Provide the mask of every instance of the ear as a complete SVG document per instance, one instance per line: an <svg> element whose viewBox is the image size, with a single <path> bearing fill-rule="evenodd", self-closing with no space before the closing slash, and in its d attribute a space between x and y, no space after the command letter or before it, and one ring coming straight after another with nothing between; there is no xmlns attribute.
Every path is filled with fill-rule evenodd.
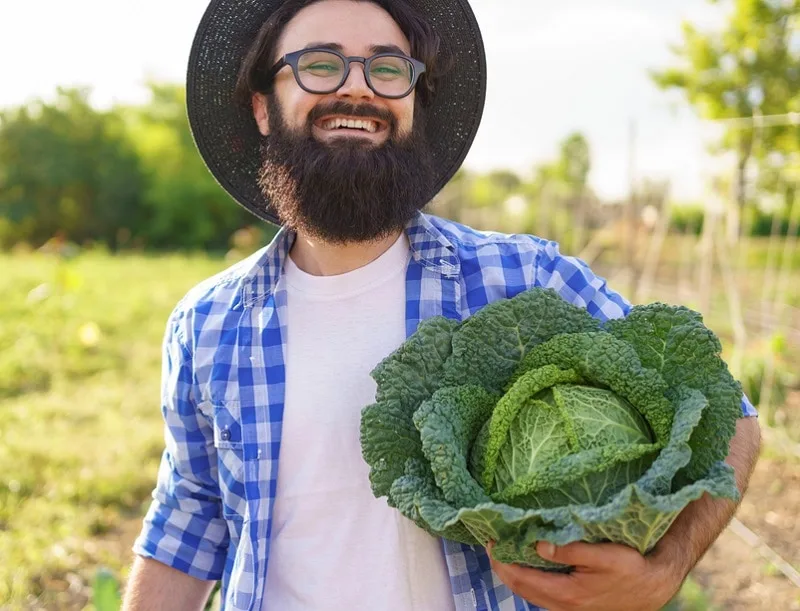
<svg viewBox="0 0 800 611"><path fill-rule="evenodd" d="M255 93L252 97L252 105L254 117L257 123L260 132L263 136L267 136L269 133L269 119L266 95L259 93Z"/></svg>

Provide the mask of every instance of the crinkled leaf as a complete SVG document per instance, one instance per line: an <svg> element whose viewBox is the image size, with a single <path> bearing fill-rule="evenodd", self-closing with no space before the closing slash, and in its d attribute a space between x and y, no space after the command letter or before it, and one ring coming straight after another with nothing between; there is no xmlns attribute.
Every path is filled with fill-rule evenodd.
<svg viewBox="0 0 800 611"><path fill-rule="evenodd" d="M652 550L680 512L690 503L707 493L714 497L734 499L738 498L733 470L725 463L717 463L706 477L682 488L677 492L661 496L649 494L637 485L628 486L612 503L602 507L582 506L574 510L575 519L583 526L587 534L586 541L611 541L624 544L634 548L644 554Z"/></svg>
<svg viewBox="0 0 800 611"><path fill-rule="evenodd" d="M605 387L617 393L635 407L646 419L655 436L656 441L663 444L668 439L673 417L673 407L665 395L668 388L658 372L642 367L637 355L631 346L606 332L560 335L534 348L521 363L518 374L547 365L555 365L562 369L573 369L588 383Z"/></svg>
<svg viewBox="0 0 800 611"><path fill-rule="evenodd" d="M419 431L423 453L430 463L435 482L448 502L457 506L476 505L490 500L468 470L467 459L469 451L483 424L490 416L498 398L473 385L439 389L429 400L425 401L414 415L414 423Z"/></svg>
<svg viewBox="0 0 800 611"><path fill-rule="evenodd" d="M457 511L445 502L434 481L426 462L410 459L406 465L405 474L397 479L392 485L389 496L390 505L396 508L407 518L432 535L472 545L479 543L466 527L455 518ZM431 516L437 516L436 520L431 520Z"/></svg>
<svg viewBox="0 0 800 611"><path fill-rule="evenodd" d="M422 402L427 399L440 387L445 359L450 355L452 333L459 323L442 317L437 317L423 321L413 335L399 348L374 369L371 374L377 383L376 402L363 409L361 419L361 439L362 455L370 468L370 480L375 497L388 495L393 482L403 475L406 462L409 458L424 460L419 435L412 421L413 414Z"/></svg>
<svg viewBox="0 0 800 611"><path fill-rule="evenodd" d="M502 448L507 445L510 430L519 412L541 391L559 383L579 383L582 379L572 370L562 370L552 365L546 365L526 373L502 396L491 415L484 457L480 464L482 466L481 481L484 491L490 492L497 489L495 482L498 462ZM533 461L540 451L545 455L574 447L576 441L566 439L563 429L558 429L557 425L561 419L558 415L543 411L542 416L544 428L534 430L526 441L526 448L531 451ZM500 488L508 484L502 479L505 471L501 474Z"/></svg>
<svg viewBox="0 0 800 611"><path fill-rule="evenodd" d="M717 463L706 477L671 494L661 496L651 495L634 484L628 486L603 506L577 505L546 509L523 510L503 504L482 505L449 513L449 521L435 522L438 528L448 528L460 521L485 545L491 539L499 542L493 554L499 561L553 569L553 564L538 557L533 546L541 539L561 546L576 541L600 542L607 541L629 545L644 554L651 550L683 509L690 503L707 493L714 497L737 498L733 469L723 463Z"/></svg>
<svg viewBox="0 0 800 611"><path fill-rule="evenodd" d="M623 446L604 446L566 456L553 462L541 464L492 497L497 502L507 503L516 507L545 508L567 505L591 504L596 505L604 504L627 485L638 480L653 462L660 447L654 444L635 444Z"/></svg>
<svg viewBox="0 0 800 611"><path fill-rule="evenodd" d="M454 332L461 323L442 317L434 317L421 322L414 334L395 351L374 368L371 374L377 385L376 402L387 400L398 400L402 409L415 411L421 402L431 396L436 390L444 385L442 378L445 363L452 353L452 341Z"/></svg>
<svg viewBox="0 0 800 611"><path fill-rule="evenodd" d="M510 426L507 431L505 440L499 439L493 478L490 483L490 492L495 493L506 489L518 479L553 461L553 457L569 455L576 451L574 437L559 410L552 404L538 400L529 400ZM489 474L483 470L484 475Z"/></svg>
<svg viewBox="0 0 800 611"><path fill-rule="evenodd" d="M464 322L453 337L453 352L445 367L445 386L456 386L471 384L478 384L490 392L501 392L525 355L535 346L561 333L573 333L598 330L601 324L584 309L568 303L553 290L540 290L524 291L511 299L497 301L486 306Z"/></svg>
<svg viewBox="0 0 800 611"><path fill-rule="evenodd" d="M568 420L578 442L580 451L610 445L651 444L654 440L649 425L639 412L623 397L607 389L574 384L570 385L560 384L553 387L552 391L553 399L564 419Z"/></svg>
<svg viewBox="0 0 800 611"><path fill-rule="evenodd" d="M469 455L469 471L482 486L484 481L483 476L486 470L485 463L487 448L490 437L490 420L487 420L481 428L477 437L474 442ZM484 489L487 493L491 491Z"/></svg>
<svg viewBox="0 0 800 611"><path fill-rule="evenodd" d="M681 385L675 392L676 411L669 443L659 454L651 467L637 483L642 490L654 495L667 494L672 488L676 474L688 464L692 455L690 440L693 432L708 406L708 402L702 393Z"/></svg>
<svg viewBox="0 0 800 611"><path fill-rule="evenodd" d="M693 453L685 471L686 479L693 480L703 476L714 464L727 456L730 442L735 432L736 421L741 415L742 388L731 375L724 361L720 358L721 346L715 334L703 325L701 315L686 308L657 303L634 307L627 318L608 322L606 326L609 332L631 346L638 354L644 366L659 372L669 387L668 395L682 385L698 390L708 399L708 408L694 431L690 443Z"/></svg>

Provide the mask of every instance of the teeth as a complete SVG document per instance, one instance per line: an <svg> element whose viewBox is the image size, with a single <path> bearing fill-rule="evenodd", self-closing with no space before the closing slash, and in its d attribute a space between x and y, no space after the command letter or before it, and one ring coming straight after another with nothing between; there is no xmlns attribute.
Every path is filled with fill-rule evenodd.
<svg viewBox="0 0 800 611"><path fill-rule="evenodd" d="M371 120L358 120L338 118L326 121L322 124L322 128L326 130L334 130L343 127L354 129L359 129L364 130L370 133L374 133L378 130L378 126L376 122Z"/></svg>

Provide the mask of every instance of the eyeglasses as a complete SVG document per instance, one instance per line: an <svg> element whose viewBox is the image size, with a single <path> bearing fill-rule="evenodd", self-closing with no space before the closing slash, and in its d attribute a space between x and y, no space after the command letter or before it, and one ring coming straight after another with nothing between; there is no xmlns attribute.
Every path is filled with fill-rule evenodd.
<svg viewBox="0 0 800 611"><path fill-rule="evenodd" d="M287 54L272 67L267 76L270 90L276 74L285 66L291 66L297 83L306 92L314 94L330 94L341 88L349 76L351 64L355 62L363 64L367 85L377 95L384 98L395 99L403 98L412 92L419 78L425 71L425 64L414 59L400 54L388 53L380 53L367 58L355 56L348 57L332 49L310 48Z"/></svg>

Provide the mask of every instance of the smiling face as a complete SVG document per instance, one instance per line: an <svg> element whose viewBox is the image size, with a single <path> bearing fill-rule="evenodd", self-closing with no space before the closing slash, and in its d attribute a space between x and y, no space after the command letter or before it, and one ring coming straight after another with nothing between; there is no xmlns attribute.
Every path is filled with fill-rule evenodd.
<svg viewBox="0 0 800 611"><path fill-rule="evenodd" d="M279 107L270 109L265 95L253 95L253 111L261 133L267 136L271 131L269 112L282 112L281 120L288 130L298 133L309 133L318 141L328 143L343 139L357 139L363 143L378 146L392 138L403 139L412 132L415 98L414 92L401 99L391 99L378 96L369 88L362 64L353 63L347 79L339 89L329 94L313 94L302 89L296 81L290 67L284 66L274 79L274 95ZM372 2L347 0L322 0L300 10L286 26L277 44L275 57L279 58L289 53L311 47L329 47L349 56L369 57L375 53L390 51L411 55L410 44L400 27L385 10ZM344 108L349 109L347 114L340 111Z"/></svg>
<svg viewBox="0 0 800 611"><path fill-rule="evenodd" d="M432 155L427 140L425 106L415 103L416 91L397 99L379 97L368 87L362 64L354 63L344 84L327 95L310 93L299 86L289 66L278 71L271 94L253 94L253 107L262 139L258 185L282 224L302 234L333 244L369 242L386 238L398 231L430 200L434 180ZM379 52L399 52L411 57L409 42L403 31L385 10L369 0L314 0L291 17L277 39L275 58L311 47L331 48L347 56L369 57ZM317 57L304 67L317 81L304 80L306 86L324 81L326 90L337 85L336 59ZM391 64L375 63L370 71L378 89L393 78Z"/></svg>

